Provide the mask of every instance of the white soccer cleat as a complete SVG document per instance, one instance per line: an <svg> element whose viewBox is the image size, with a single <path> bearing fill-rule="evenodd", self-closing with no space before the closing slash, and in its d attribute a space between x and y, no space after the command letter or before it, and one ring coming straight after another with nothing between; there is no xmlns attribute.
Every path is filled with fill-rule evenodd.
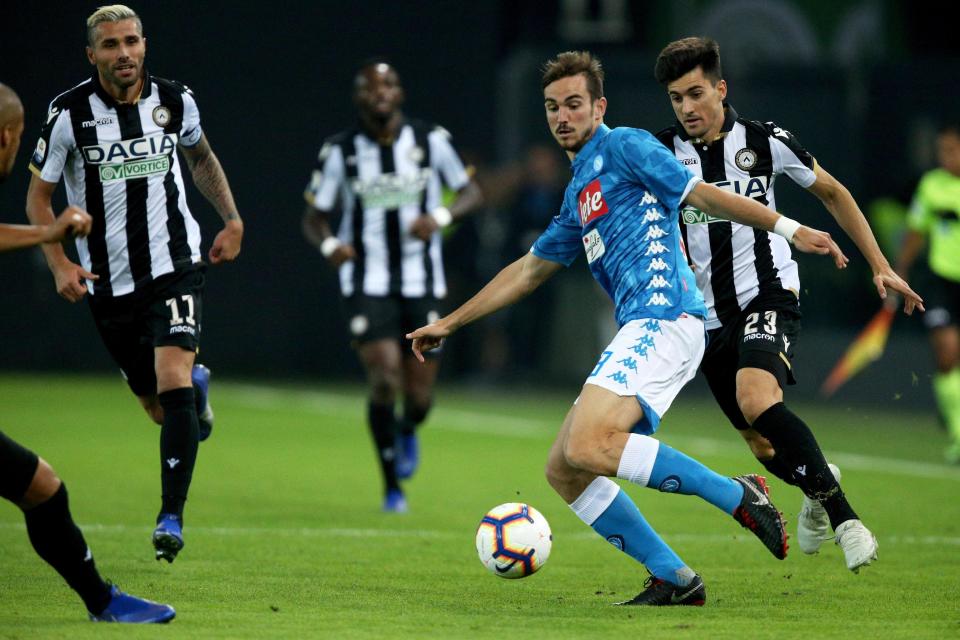
<svg viewBox="0 0 960 640"><path fill-rule="evenodd" d="M797 541L800 548L805 554L813 554L817 553L823 542L831 538L828 534L830 524L828 515L819 502L804 496L800 512L798 516L797 535ZM839 468L833 464L828 464L829 468L838 483L842 477Z"/></svg>
<svg viewBox="0 0 960 640"><path fill-rule="evenodd" d="M836 543L844 551L847 567L855 573L859 572L860 567L868 565L878 558L878 544L876 539L860 520L852 519L844 522L836 528Z"/></svg>

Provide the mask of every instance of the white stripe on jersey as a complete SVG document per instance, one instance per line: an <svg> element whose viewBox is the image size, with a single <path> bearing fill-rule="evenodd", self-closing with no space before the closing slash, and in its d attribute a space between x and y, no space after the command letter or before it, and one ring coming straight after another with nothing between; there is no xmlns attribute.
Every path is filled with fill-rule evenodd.
<svg viewBox="0 0 960 640"><path fill-rule="evenodd" d="M712 252L709 233L709 224L730 224L733 259L734 286L739 307L742 311L759 292L759 280L756 268L755 235L752 227L713 218L695 215L690 209L686 209L683 216L687 231L687 249L694 268L697 285L703 294L708 311L705 325L708 330L720 327L715 304L716 298L712 283ZM784 173L804 188L816 181L815 173L803 164L794 152L774 137L769 137L773 168L770 176L752 176L737 165L737 153L747 147L746 127L738 121L722 140L726 180L714 184L719 187L749 197L766 196L768 208L776 210L774 184L777 176ZM792 258L788 242L781 236L767 232L772 260L782 287L798 292L800 288L797 264ZM693 142L674 135L675 154L695 175L703 177L703 169Z"/></svg>

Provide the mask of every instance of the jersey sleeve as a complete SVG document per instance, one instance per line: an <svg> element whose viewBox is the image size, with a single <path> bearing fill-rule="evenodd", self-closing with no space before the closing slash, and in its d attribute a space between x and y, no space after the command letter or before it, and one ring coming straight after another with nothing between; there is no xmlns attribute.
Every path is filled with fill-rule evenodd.
<svg viewBox="0 0 960 640"><path fill-rule="evenodd" d="M771 122L767 122L763 125L767 132L773 161L773 172L785 174L801 187L808 188L816 181L816 161L793 134Z"/></svg>
<svg viewBox="0 0 960 640"><path fill-rule="evenodd" d="M907 217L907 227L911 230L923 233L928 233L936 217L934 209L929 201L928 195L928 180L925 176L920 182L911 202Z"/></svg>
<svg viewBox="0 0 960 640"><path fill-rule="evenodd" d="M183 119L180 134L180 138L179 143L185 147L194 147L199 143L202 135L202 131L200 123L200 115L196 100L192 92L189 88L184 87L183 100Z"/></svg>
<svg viewBox="0 0 960 640"><path fill-rule="evenodd" d="M428 143L431 147L431 156L434 160L433 164L440 173L445 184L454 191L458 191L467 185L470 180L462 161L452 144L450 133L441 127L436 127L428 136Z"/></svg>
<svg viewBox="0 0 960 640"><path fill-rule="evenodd" d="M624 175L648 189L670 211L676 211L700 179L683 166L667 148L649 132L639 129L618 129L613 132L619 135L620 140L614 141L616 158Z"/></svg>
<svg viewBox="0 0 960 640"><path fill-rule="evenodd" d="M335 207L338 191L345 177L345 170L343 154L341 146L326 142L319 151L317 165L305 190L304 196L307 202L317 209L323 211L330 211Z"/></svg>
<svg viewBox="0 0 960 640"><path fill-rule="evenodd" d="M69 154L76 146L70 121L69 111L64 112L55 101L50 105L46 121L41 130L40 136L30 161L29 168L33 173L46 182L57 183L60 179Z"/></svg>
<svg viewBox="0 0 960 640"><path fill-rule="evenodd" d="M531 252L539 258L569 266L582 250L583 243L581 234L582 228L575 216L571 214L569 206L565 201L560 213L552 219L550 224L538 238L532 247Z"/></svg>

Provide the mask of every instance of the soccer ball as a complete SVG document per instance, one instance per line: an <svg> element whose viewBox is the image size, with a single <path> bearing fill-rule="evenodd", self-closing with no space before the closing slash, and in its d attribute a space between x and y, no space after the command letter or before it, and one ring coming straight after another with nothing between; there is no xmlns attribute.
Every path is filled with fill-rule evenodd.
<svg viewBox="0 0 960 640"><path fill-rule="evenodd" d="M497 506L487 512L481 521L476 534L476 547L480 560L486 568L499 577L514 579L528 576L540 569L547 562L552 546L552 534L547 520L535 509L527 504L517 503L506 503Z"/></svg>

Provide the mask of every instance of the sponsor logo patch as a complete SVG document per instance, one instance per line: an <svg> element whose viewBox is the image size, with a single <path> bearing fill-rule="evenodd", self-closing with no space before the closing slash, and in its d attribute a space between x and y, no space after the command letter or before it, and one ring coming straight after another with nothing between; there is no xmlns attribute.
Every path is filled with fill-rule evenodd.
<svg viewBox="0 0 960 640"><path fill-rule="evenodd" d="M104 117L101 118L85 121L81 123L82 128L90 128L112 124L115 122L115 119L111 117Z"/></svg>
<svg viewBox="0 0 960 640"><path fill-rule="evenodd" d="M581 192L578 199L579 207L579 213L582 226L586 226L589 222L610 212L601 190L601 183L599 179L595 179L584 188Z"/></svg>
<svg viewBox="0 0 960 640"><path fill-rule="evenodd" d="M114 181L145 177L151 175L166 173L170 167L170 156L161 156L156 158L150 158L119 164L103 164L98 167L101 183L109 183Z"/></svg>
<svg viewBox="0 0 960 640"><path fill-rule="evenodd" d="M107 142L83 147L82 151L85 161L90 164L113 164L138 159L172 155L175 151L179 138L177 134L161 134L152 136L112 142Z"/></svg>
<svg viewBox="0 0 960 640"><path fill-rule="evenodd" d="M45 140L43 138L39 138L33 156L33 162L38 165L42 163L45 158L47 147Z"/></svg>
<svg viewBox="0 0 960 640"><path fill-rule="evenodd" d="M351 184L353 190L362 200L365 208L376 208L395 209L405 205L419 204L422 198L422 194L432 174L432 168L423 168L410 175L403 175L394 173L384 174L368 179L354 179Z"/></svg>
<svg viewBox="0 0 960 640"><path fill-rule="evenodd" d="M597 229L592 229L583 239L586 256L589 265L590 264L605 254L605 247L602 238Z"/></svg>

